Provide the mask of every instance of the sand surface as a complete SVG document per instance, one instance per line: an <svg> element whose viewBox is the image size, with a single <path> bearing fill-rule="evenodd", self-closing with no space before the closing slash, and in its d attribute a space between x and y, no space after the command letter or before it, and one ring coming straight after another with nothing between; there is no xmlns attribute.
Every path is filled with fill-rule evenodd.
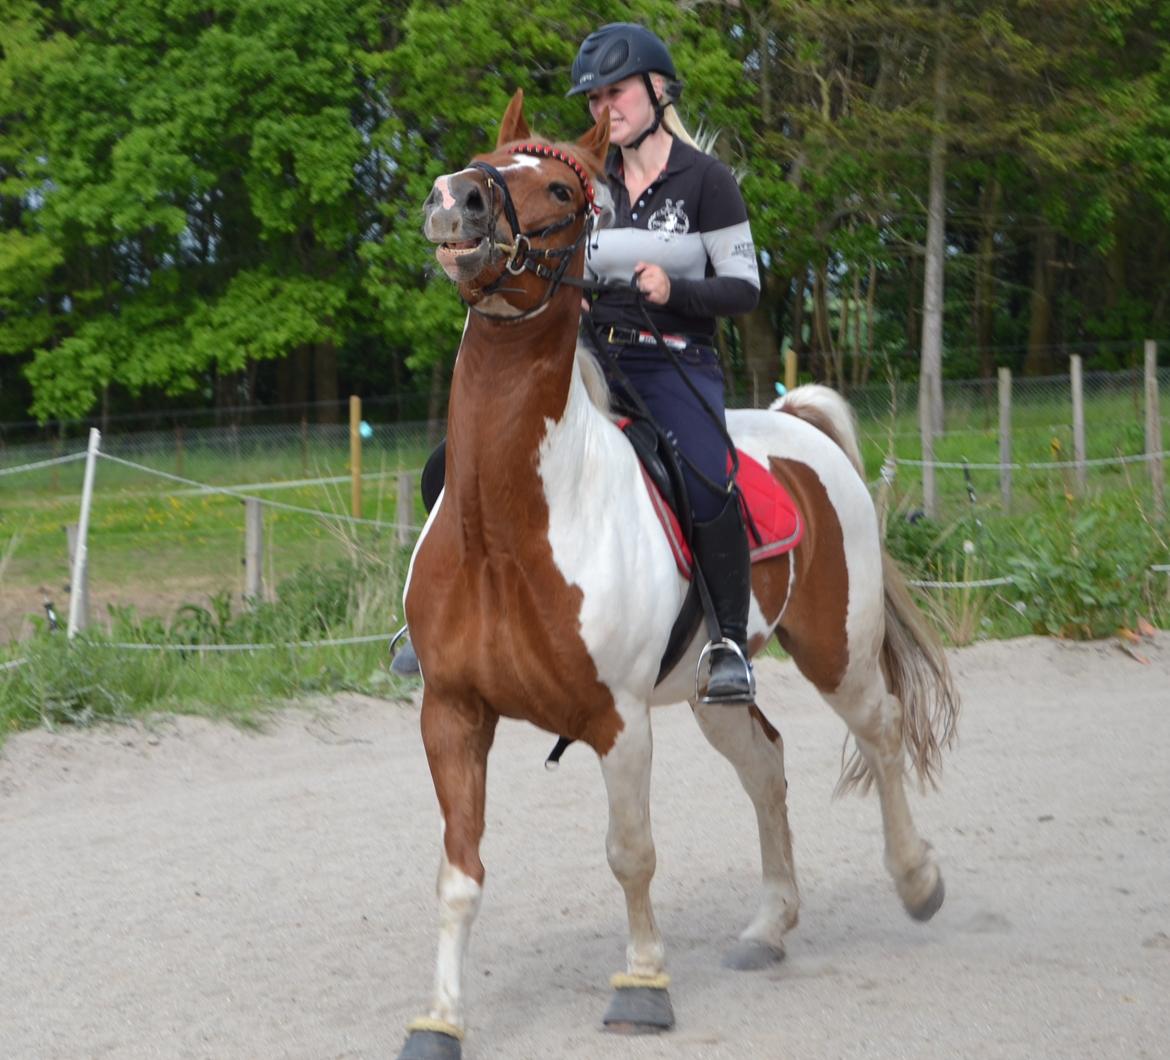
<svg viewBox="0 0 1170 1060"><path fill-rule="evenodd" d="M685 706L657 712L653 808L659 867L652 892L666 944L678 1028L664 1038L621 1039L600 1033L610 974L624 965L624 902L604 860L605 798L593 753L573 746L555 774L542 767L552 739L524 725L502 724L491 760L486 844L487 890L469 954L467 1060L483 1058L1170 1057L1170 634L1138 646L1143 664L1111 642L1081 645L1034 639L980 645L951 654L964 699L960 746L949 755L942 793L911 800L921 832L935 844L947 885L947 904L927 926L906 918L882 867L878 809L873 797L831 801L844 727L789 664L765 660L759 668L760 704L786 738L790 811L803 907L784 963L766 973L732 973L719 959L754 911L759 871L754 815L729 766L705 742ZM0 1058L394 1058L407 1020L426 1009L433 964L438 815L417 729L417 706L350 697L282 714L259 735L193 718L160 718L147 725L15 735L0 753Z"/></svg>

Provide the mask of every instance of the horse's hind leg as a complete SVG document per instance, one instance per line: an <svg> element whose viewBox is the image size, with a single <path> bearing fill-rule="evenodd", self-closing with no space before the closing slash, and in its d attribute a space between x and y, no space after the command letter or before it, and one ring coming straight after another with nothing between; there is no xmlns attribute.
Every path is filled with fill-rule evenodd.
<svg viewBox="0 0 1170 1060"><path fill-rule="evenodd" d="M758 823L762 865L762 898L757 914L740 936L740 942L724 957L724 965L740 970L753 970L775 963L784 957L783 936L797 924L799 899L795 877L787 815L783 744L779 734L754 705L747 709L718 705L692 704L695 715L707 740L732 763L754 806Z"/></svg>
<svg viewBox="0 0 1170 1060"><path fill-rule="evenodd" d="M846 722L856 742L861 761L848 764L839 785L839 791L860 783L864 788L872 781L879 795L885 843L885 863L907 912L917 920L929 920L942 904L945 892L941 874L932 856L930 846L919 835L912 820L905 790L905 755L903 737L903 708L899 699L888 692L876 658L850 667L861 672L859 678L850 672L836 692L821 693Z"/></svg>

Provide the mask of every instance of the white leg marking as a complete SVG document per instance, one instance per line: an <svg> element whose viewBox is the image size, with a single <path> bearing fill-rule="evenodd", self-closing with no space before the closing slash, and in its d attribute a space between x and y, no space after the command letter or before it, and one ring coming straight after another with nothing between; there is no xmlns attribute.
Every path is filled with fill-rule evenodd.
<svg viewBox="0 0 1170 1060"><path fill-rule="evenodd" d="M652 741L648 709L644 705L621 711L626 725L611 750L601 761L608 797L610 814L606 845L609 864L625 893L629 926L627 953L627 970L629 974L652 976L664 971L664 948L650 902L649 887L657 864L650 823L649 792L652 751Z"/></svg>
<svg viewBox="0 0 1170 1060"><path fill-rule="evenodd" d="M458 869L450 865L444 852L439 873L437 886L440 914L438 952L433 1003L430 1016L463 1029L463 1003L462 994L463 972L467 947L471 929L481 904L482 888L476 881Z"/></svg>

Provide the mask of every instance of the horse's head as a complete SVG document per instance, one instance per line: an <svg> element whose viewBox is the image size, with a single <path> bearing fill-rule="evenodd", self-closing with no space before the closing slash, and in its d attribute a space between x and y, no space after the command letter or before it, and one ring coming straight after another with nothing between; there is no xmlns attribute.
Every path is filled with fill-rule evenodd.
<svg viewBox="0 0 1170 1060"><path fill-rule="evenodd" d="M576 144L550 143L533 136L523 116L523 92L517 91L503 116L495 151L476 157L466 169L437 178L424 206L424 234L436 247L436 258L449 277L459 285L462 298L474 307L491 297L491 315L516 317L540 308L551 298L566 274L580 275L583 246L594 219L610 206L609 194L602 177L609 135L608 111Z"/></svg>

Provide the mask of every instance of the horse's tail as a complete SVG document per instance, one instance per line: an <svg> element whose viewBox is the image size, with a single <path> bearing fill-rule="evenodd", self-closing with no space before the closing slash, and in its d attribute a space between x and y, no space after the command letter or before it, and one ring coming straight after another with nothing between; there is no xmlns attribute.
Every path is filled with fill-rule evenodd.
<svg viewBox="0 0 1170 1060"><path fill-rule="evenodd" d="M818 428L831 439L844 451L858 474L864 477L856 419L853 409L838 392L829 387L816 384L808 384L796 388L774 401L769 408L792 414Z"/></svg>
<svg viewBox="0 0 1170 1060"><path fill-rule="evenodd" d="M903 742L920 781L934 785L941 767L941 751L954 741L959 708L959 698L941 642L911 598L904 576L882 546L885 625L880 660L888 691L899 698L903 708ZM790 413L820 429L844 451L859 475L863 475L856 421L852 408L839 393L825 386L800 386L772 404L771 408ZM842 792L857 785L865 789L871 780L863 759L856 755L845 769L837 789Z"/></svg>

